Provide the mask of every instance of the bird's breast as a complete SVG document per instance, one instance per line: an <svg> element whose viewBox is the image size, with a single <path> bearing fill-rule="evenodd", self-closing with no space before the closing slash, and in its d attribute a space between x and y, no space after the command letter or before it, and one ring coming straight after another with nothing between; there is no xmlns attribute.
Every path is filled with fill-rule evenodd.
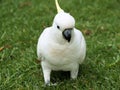
<svg viewBox="0 0 120 90"><path fill-rule="evenodd" d="M78 49L74 47L72 48L68 45L63 46L65 45L59 45L53 44L55 45L51 44L53 45L49 45L49 47L47 51L46 55L44 55L47 61L54 65L64 65L69 64L73 62L76 62L79 57L79 52L75 50L79 50Z"/></svg>

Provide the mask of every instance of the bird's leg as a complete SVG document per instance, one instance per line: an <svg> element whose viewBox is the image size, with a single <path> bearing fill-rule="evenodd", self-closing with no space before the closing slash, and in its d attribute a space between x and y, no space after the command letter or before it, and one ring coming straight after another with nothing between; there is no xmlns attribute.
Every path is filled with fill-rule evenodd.
<svg viewBox="0 0 120 90"><path fill-rule="evenodd" d="M70 74L71 72L71 79L76 79L78 75L79 67L80 66L77 67L72 70L71 70Z"/></svg>
<svg viewBox="0 0 120 90"><path fill-rule="evenodd" d="M41 63L43 72L45 84L46 85L50 86L50 79L51 69L50 69L43 63Z"/></svg>
<svg viewBox="0 0 120 90"><path fill-rule="evenodd" d="M78 75L78 70L72 70L71 73L71 79L76 79Z"/></svg>
<svg viewBox="0 0 120 90"><path fill-rule="evenodd" d="M51 70L43 70L44 77L45 85L51 86L50 85L50 76Z"/></svg>

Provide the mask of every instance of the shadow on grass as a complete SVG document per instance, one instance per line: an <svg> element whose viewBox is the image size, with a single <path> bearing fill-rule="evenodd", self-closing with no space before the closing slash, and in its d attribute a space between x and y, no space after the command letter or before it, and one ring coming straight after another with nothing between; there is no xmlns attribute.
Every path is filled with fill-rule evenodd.
<svg viewBox="0 0 120 90"><path fill-rule="evenodd" d="M98 72L94 72L96 71L92 68L89 67L91 66L85 65L80 65L79 70L78 77L76 78L81 78L82 80L82 77L86 78L84 77L91 79L89 78L94 79L92 78L96 79L100 74ZM51 76L51 82L54 83L59 82L63 82L67 80L71 81L69 80L71 80L70 75L70 71L52 71Z"/></svg>
<svg viewBox="0 0 120 90"><path fill-rule="evenodd" d="M77 78L81 81L86 80L90 81L91 80L95 81L100 80L101 81L102 80L104 76L104 72L100 72L95 69L97 68L92 67L89 65L83 65L85 64L81 65L80 64L78 76ZM71 81L70 75L70 71L52 71L51 76L51 82L54 83L59 82L57 83L61 82L59 83L66 81L64 82L69 81Z"/></svg>
<svg viewBox="0 0 120 90"><path fill-rule="evenodd" d="M70 71L52 71L51 76L51 82L53 83L67 81L65 80L70 80Z"/></svg>

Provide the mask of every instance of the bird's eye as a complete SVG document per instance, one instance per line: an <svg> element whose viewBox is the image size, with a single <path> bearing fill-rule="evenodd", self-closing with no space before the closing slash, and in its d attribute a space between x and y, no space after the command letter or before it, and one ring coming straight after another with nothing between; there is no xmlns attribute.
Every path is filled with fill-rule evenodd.
<svg viewBox="0 0 120 90"><path fill-rule="evenodd" d="M57 28L60 29L60 26L57 25Z"/></svg>

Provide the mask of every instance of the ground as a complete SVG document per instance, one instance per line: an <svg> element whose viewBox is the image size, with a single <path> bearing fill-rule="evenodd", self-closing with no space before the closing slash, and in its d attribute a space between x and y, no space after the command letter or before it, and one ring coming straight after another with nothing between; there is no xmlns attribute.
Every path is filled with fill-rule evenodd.
<svg viewBox="0 0 120 90"><path fill-rule="evenodd" d="M45 89L58 90L112 90L120 90L120 1L118 0L63 0L59 0L60 5L65 11L70 13L74 17L76 21L76 28L81 30L85 37L87 45L87 55L84 63L80 66L79 77L75 80L69 80L69 72L52 72L52 82L57 82L58 86L43 87L44 83L43 76L40 64L37 60L36 49L37 41L42 31L47 27L52 25L53 19L57 12L55 5L54 0L46 0L48 1L42 0L0 0L0 90L41 90Z"/></svg>

